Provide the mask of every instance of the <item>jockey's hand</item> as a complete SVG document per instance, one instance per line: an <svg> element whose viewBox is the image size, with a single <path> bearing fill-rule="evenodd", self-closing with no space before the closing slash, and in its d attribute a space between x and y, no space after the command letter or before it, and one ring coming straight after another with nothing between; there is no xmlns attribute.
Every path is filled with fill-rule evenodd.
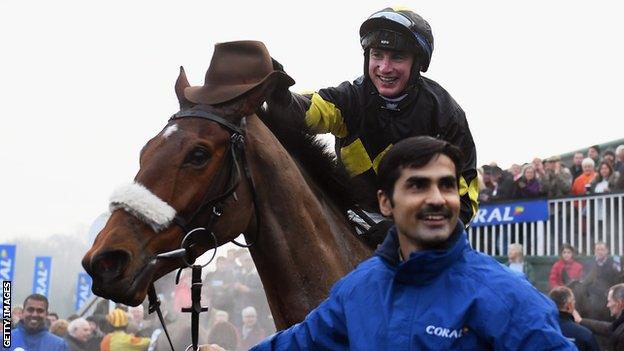
<svg viewBox="0 0 624 351"><path fill-rule="evenodd" d="M216 344L211 344L209 345L200 345L199 347L199 351L226 351L225 349Z"/></svg>
<svg viewBox="0 0 624 351"><path fill-rule="evenodd" d="M268 103L276 103L282 106L286 106L290 104L291 100L291 97L288 84L281 81L278 81L273 91L268 100ZM283 65L273 58L271 58L272 60L273 69L276 71L280 71L285 73Z"/></svg>

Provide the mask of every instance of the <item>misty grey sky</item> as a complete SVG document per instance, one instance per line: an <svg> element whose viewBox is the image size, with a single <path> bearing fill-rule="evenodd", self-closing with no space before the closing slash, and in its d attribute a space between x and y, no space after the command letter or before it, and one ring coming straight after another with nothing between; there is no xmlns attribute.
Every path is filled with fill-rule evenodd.
<svg viewBox="0 0 624 351"><path fill-rule="evenodd" d="M254 2L232 1L103 1L0 1L0 30L2 34L0 62L0 115L3 127L0 149L1 242L18 235L41 237L86 227L107 208L107 198L116 186L131 181L138 168L138 153L146 141L161 130L178 105L172 88L180 65L184 65L192 85L201 85L216 42L244 39L261 40L297 82L293 91L316 89L356 78L362 71L362 56L358 38L359 24L373 12L394 3L382 1L269 1ZM506 167L512 163L529 161L534 156L548 156L623 137L624 123L619 103L624 79L621 8L617 1L450 1L428 0L400 3L414 9L432 24L436 46L427 76L443 85L465 110L477 147L479 164L495 161Z"/></svg>

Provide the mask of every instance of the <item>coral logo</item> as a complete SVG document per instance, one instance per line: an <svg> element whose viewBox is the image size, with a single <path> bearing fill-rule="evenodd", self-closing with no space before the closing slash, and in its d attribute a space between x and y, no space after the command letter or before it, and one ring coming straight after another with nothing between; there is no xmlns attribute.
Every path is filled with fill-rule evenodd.
<svg viewBox="0 0 624 351"><path fill-rule="evenodd" d="M430 325L425 328L426 333L432 335L439 336L437 337L452 338L456 339L463 336L463 330L461 329L451 329L442 327L438 327L431 325Z"/></svg>
<svg viewBox="0 0 624 351"><path fill-rule="evenodd" d="M516 206L514 210L513 216L517 216L521 215L524 211L524 206Z"/></svg>

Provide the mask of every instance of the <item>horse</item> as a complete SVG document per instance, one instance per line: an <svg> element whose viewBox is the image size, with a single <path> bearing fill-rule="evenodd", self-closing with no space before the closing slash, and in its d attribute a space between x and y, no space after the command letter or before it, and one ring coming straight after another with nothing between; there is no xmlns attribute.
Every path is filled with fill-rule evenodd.
<svg viewBox="0 0 624 351"><path fill-rule="evenodd" d="M93 279L92 291L97 295L129 305L138 305L144 300L152 283L174 269L186 266L202 253L235 239L242 232L262 281L277 330L283 329L303 320L306 315L326 298L332 285L373 252L357 236L345 213L355 198L350 194L348 174L336 164L335 158L303 131L298 119L276 118L262 108L262 104L279 83L277 79L270 79L234 100L218 105L195 104L185 98L184 90L189 84L182 66L174 88L181 108L157 135L147 142L140 153L140 167L132 184L113 193L111 203L112 214L81 262ZM186 248L186 254L169 259L157 259L161 254L181 248Z"/></svg>

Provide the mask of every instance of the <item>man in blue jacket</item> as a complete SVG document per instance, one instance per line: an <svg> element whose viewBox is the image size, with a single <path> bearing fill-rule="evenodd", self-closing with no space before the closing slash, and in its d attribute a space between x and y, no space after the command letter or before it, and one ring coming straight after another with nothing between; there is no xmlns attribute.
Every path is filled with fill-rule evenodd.
<svg viewBox="0 0 624 351"><path fill-rule="evenodd" d="M45 296L38 294L32 294L25 299L22 318L15 329L12 331L11 340L11 345L7 350L42 351L69 351L68 345L63 339L49 332L46 325L49 302Z"/></svg>
<svg viewBox="0 0 624 351"><path fill-rule="evenodd" d="M459 149L445 141L429 137L412 137L397 143L384 157L379 167L379 182L378 201L383 215L394 219L395 225L390 229L384 242L373 257L363 262L352 272L335 284L328 298L301 322L266 339L252 350L551 350L575 350L574 345L561 335L556 307L548 298L540 293L525 280L518 277L491 258L475 251L469 245L463 224L458 219L461 203L457 189L462 165Z"/></svg>

